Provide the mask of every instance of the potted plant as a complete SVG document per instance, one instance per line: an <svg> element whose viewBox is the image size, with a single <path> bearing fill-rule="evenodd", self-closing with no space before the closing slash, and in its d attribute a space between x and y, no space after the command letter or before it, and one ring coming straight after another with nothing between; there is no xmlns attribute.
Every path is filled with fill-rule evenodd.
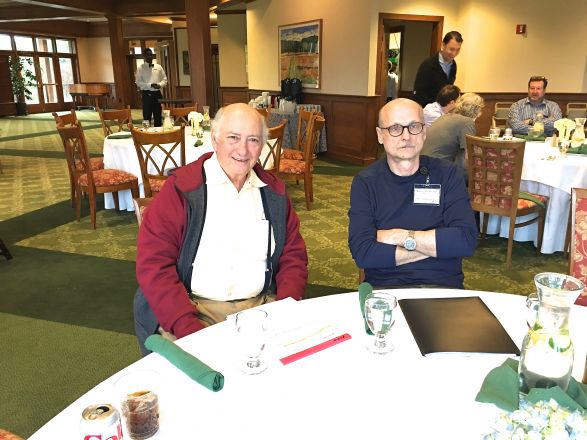
<svg viewBox="0 0 587 440"><path fill-rule="evenodd" d="M23 58L16 56L10 56L9 64L10 68L10 74L13 94L16 98L16 105L17 115L26 115L26 100L33 97L30 87L37 87L37 80L32 68L32 60L29 58Z"/></svg>

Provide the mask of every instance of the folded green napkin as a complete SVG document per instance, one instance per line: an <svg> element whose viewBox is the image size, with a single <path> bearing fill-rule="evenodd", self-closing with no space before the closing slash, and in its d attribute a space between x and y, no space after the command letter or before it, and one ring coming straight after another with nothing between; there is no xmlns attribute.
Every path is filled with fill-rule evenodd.
<svg viewBox="0 0 587 440"><path fill-rule="evenodd" d="M568 148L567 152L569 153L576 154L587 154L587 144L580 145L582 146L572 148Z"/></svg>
<svg viewBox="0 0 587 440"><path fill-rule="evenodd" d="M364 282L359 285L358 291L359 293L359 303L364 322L366 334L373 335L369 327L365 318L365 314L364 307L366 298L373 290L372 286L368 282Z"/></svg>
<svg viewBox="0 0 587 440"><path fill-rule="evenodd" d="M108 139L127 139L132 137L132 134L130 133L124 132L120 132L118 133L112 134L108 136Z"/></svg>
<svg viewBox="0 0 587 440"><path fill-rule="evenodd" d="M524 139L529 141L544 142L547 136L546 135L534 136L527 135L521 134L514 134L514 137L521 139Z"/></svg>
<svg viewBox="0 0 587 440"><path fill-rule="evenodd" d="M500 408L510 412L518 409L519 403L518 361L511 359L507 359L501 366L497 367L490 371L484 380L480 390L476 397L476 401L486 403L492 403ZM571 377L567 391L565 393L559 386L547 389L535 388L531 389L527 396L527 400L533 403L543 400L549 401L552 398L562 406L572 410L587 409L587 385L581 384Z"/></svg>
<svg viewBox="0 0 587 440"><path fill-rule="evenodd" d="M219 391L223 388L224 382L224 376L220 373L212 369L195 357L180 348L175 344L159 335L151 335L146 339L145 344L146 348L161 355L196 382L213 391Z"/></svg>

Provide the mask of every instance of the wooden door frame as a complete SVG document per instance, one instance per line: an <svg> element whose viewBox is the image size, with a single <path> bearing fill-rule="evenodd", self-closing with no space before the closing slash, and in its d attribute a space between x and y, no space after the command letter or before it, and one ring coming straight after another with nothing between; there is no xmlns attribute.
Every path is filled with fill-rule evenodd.
<svg viewBox="0 0 587 440"><path fill-rule="evenodd" d="M385 40L386 29L386 22L392 20L407 21L428 22L432 22L432 31L430 53L433 54L440 50L442 42L442 37L444 18L443 16L433 16L405 14L383 13L379 13L378 22L378 33L376 74L375 89L375 94L379 96L379 108L383 106L386 101L387 73L387 43ZM388 23L387 27L390 27Z"/></svg>

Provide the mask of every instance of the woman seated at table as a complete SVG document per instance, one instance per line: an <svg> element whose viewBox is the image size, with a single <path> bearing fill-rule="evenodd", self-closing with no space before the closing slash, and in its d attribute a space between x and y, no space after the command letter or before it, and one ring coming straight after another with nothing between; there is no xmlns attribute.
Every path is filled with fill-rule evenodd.
<svg viewBox="0 0 587 440"><path fill-rule="evenodd" d="M451 112L441 116L428 128L422 154L432 157L445 159L455 163L465 171L466 166L465 156L466 148L466 134L476 135L475 120L480 115L484 106L484 101L482 97L474 93L466 93L458 98L455 109Z"/></svg>

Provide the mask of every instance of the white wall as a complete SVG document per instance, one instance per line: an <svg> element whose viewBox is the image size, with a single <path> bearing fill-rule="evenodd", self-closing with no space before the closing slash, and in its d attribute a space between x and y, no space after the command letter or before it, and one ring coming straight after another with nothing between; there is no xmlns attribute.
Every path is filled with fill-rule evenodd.
<svg viewBox="0 0 587 440"><path fill-rule="evenodd" d="M97 38L77 38L78 59L80 72L80 81L84 83L95 82L100 82L113 83L114 81L110 42L108 37L101 37Z"/></svg>
<svg viewBox="0 0 587 440"><path fill-rule="evenodd" d="M223 87L248 87L248 82L246 67L246 57L245 46L247 43L247 28L246 15L244 14L218 14L218 39L219 59L220 85Z"/></svg>

